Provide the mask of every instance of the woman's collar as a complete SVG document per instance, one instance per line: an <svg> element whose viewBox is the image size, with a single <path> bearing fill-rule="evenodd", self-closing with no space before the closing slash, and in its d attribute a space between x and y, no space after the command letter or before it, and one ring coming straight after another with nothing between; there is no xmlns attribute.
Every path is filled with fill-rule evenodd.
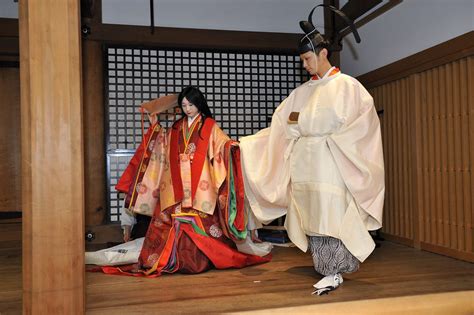
<svg viewBox="0 0 474 315"><path fill-rule="evenodd" d="M199 117L200 117L200 113L199 113L192 118L187 117L187 124L189 128L195 120Z"/></svg>

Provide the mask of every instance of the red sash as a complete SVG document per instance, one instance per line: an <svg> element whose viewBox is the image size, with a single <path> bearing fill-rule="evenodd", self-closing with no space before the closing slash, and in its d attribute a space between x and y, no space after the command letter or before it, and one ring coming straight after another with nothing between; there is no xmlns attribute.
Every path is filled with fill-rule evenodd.
<svg viewBox="0 0 474 315"><path fill-rule="evenodd" d="M155 141L161 130L161 126L156 123L149 128L142 141L121 177L115 187L117 191L123 192L127 193L125 200L125 207L130 208L128 207L134 206L137 196L136 192L137 186L142 180L151 157L152 146L150 146L151 141Z"/></svg>
<svg viewBox="0 0 474 315"><path fill-rule="evenodd" d="M192 190L191 195L193 200L198 186L204 163L206 159L210 137L215 121L210 118L206 118L200 132L200 136L196 144L196 151L194 152L194 156L191 167L191 188ZM177 123L177 126L173 127L171 131L170 148L170 169L174 194L175 202L178 202L182 200L184 195L179 164L179 141L181 124L186 123L184 118Z"/></svg>
<svg viewBox="0 0 474 315"><path fill-rule="evenodd" d="M116 190L122 192L127 193L131 184L133 184L139 167L144 156L145 150L148 146L149 141L153 134L155 130L156 124L148 129L134 155L130 161L129 164L117 183L115 187Z"/></svg>

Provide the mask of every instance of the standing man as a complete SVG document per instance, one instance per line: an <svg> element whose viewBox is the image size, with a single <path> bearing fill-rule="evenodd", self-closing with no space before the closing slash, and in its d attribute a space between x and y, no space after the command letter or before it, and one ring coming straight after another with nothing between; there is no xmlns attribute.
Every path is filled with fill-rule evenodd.
<svg viewBox="0 0 474 315"><path fill-rule="evenodd" d="M371 94L355 79L342 73L329 62L328 58L340 40L332 42L322 36L314 27L311 20L313 9L308 20L299 23L306 34L301 40L298 47L303 66L313 78L297 88L277 107L270 126L254 135L242 138L240 143L246 194L253 212L262 223L268 223L276 218L286 214L285 226L293 243L303 251L311 250L315 271L324 276L315 286L315 294L321 295L337 288L343 281L342 274L356 271L373 250L375 245L368 231L381 228L384 194L384 169L380 125ZM325 6L343 17L358 38L356 29L343 13L333 7Z"/></svg>

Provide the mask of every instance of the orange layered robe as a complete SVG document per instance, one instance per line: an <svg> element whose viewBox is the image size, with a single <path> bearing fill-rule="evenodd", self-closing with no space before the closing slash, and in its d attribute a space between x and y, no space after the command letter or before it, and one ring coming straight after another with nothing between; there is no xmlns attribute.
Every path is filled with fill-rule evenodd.
<svg viewBox="0 0 474 315"><path fill-rule="evenodd" d="M258 263L269 261L271 256L262 257L241 253L236 250L235 243L244 240L247 236L243 184L241 172L239 147L217 126L214 120L198 118L188 128L187 117L177 121L170 130L166 131L158 125L154 125L149 129L136 153L117 185L117 190L127 192L126 206L134 212L153 215L139 259L140 274L155 276L165 272L199 273L214 267L220 269L235 267L239 268ZM102 267L105 273L116 273L125 271L131 268Z"/></svg>

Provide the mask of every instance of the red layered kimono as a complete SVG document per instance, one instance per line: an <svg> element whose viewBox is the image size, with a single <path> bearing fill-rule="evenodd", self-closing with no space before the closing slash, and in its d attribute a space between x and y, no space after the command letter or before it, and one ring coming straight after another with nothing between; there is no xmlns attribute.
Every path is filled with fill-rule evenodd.
<svg viewBox="0 0 474 315"><path fill-rule="evenodd" d="M152 126L148 131L126 170L115 188L127 193L126 205L132 212L153 215L139 259L139 272L133 275L157 276L164 272L199 273L214 267L218 269L244 267L250 265L270 261L270 256L261 257L242 253L236 250L235 242L244 241L247 235L244 205L244 189L241 171L239 147L218 127L214 120L198 117L188 128L187 117L177 121L170 130L166 131L158 125ZM105 273L130 273L131 267L124 268L102 267Z"/></svg>

